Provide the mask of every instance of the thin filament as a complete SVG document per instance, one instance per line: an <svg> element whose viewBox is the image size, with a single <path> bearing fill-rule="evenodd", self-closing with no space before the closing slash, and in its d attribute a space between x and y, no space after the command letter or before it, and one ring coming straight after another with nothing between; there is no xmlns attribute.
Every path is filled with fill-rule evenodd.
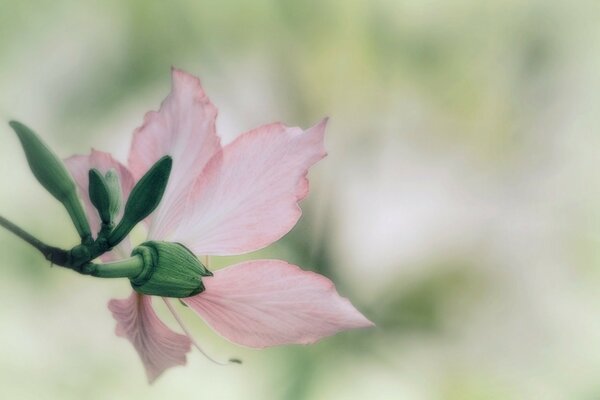
<svg viewBox="0 0 600 400"><path fill-rule="evenodd" d="M187 328L168 299L164 297L162 298L166 305L169 310L179 325L194 346L196 348L208 359L216 364L224 366L233 363L242 363L237 359L231 359L226 362L219 361L208 355L199 345L194 339Z"/></svg>

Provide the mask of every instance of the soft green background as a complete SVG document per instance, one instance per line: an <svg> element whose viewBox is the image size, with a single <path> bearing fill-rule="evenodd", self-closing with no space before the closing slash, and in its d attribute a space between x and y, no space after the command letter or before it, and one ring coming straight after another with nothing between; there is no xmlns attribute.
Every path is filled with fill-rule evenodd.
<svg viewBox="0 0 600 400"><path fill-rule="evenodd" d="M169 91L169 69L172 64L199 76L220 113L217 127L226 142L245 130L276 120L307 127L326 115L331 117L327 140L329 157L311 171L311 194L303 204L304 216L294 231L269 249L244 258L271 257L282 258L331 277L345 296L378 325L375 329L343 333L311 347L292 346L259 351L240 348L214 334L188 310L181 310L197 338L216 358L243 357L244 366L217 367L193 351L187 367L171 369L151 387L131 345L114 335L114 323L105 305L110 297L125 297L129 291L126 281L98 281L49 266L38 254L5 232L0 232L0 399L466 399L595 399L600 397L600 37L600 3L593 1L456 0L284 1L0 1L0 212L51 243L68 246L76 237L62 208L40 188L29 172L15 136L5 123L14 117L38 130L62 156L88 152L91 147L110 151L125 161L132 130L141 123L144 112L156 108Z"/></svg>

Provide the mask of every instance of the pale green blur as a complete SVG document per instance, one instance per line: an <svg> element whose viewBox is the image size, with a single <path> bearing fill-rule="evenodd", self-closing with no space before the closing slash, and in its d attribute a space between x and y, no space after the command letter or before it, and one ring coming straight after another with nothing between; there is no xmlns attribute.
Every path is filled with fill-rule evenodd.
<svg viewBox="0 0 600 400"><path fill-rule="evenodd" d="M329 276L358 309L378 325L374 329L342 333L310 347L290 346L258 351L237 347L212 332L189 309L179 308L199 342L216 358L241 357L245 364L226 367L213 365L194 350L186 366L169 370L152 387L147 384L142 365L130 343L114 334L115 324L106 306L109 298L129 295L129 282L99 280L49 266L39 254L4 231L0 232L0 399L292 399L424 399L474 400L489 399L594 399L600 397L600 26L600 3L591 0L573 1L464 0L448 1L399 0L219 1L0 1L0 212L53 245L72 246L78 238L66 212L33 178L8 120L16 119L35 129L62 157L95 149L110 151L126 162L132 132L169 92L171 65L198 75L219 111L218 130L226 142L245 130L277 120L306 128L328 115L327 158L311 171L311 194L302 204L304 215L297 227L276 245L247 256L213 260L213 268L249 258L280 258ZM156 302L161 315L172 324L161 303Z"/></svg>

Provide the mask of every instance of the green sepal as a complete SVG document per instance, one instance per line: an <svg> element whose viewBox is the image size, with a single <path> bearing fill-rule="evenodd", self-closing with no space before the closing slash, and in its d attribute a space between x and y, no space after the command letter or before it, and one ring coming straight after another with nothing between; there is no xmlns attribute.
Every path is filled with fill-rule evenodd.
<svg viewBox="0 0 600 400"><path fill-rule="evenodd" d="M179 243L156 241L148 241L135 248L131 255L143 257L143 269L139 275L130 279L133 289L142 294L176 298L183 298L193 296L202 292L205 288L202 282L202 276L213 276L191 251Z"/></svg>
<svg viewBox="0 0 600 400"><path fill-rule="evenodd" d="M76 184L63 163L35 133L25 125L16 121L10 121L9 124L16 133L21 143L31 170L36 178L47 191L64 205L68 212L79 234L83 241L90 241L91 237L90 228L81 202L77 194Z"/></svg>
<svg viewBox="0 0 600 400"><path fill-rule="evenodd" d="M110 212L110 194L107 182L102 174L97 169L90 169L88 174L89 178L89 184L88 188L90 200L91 202L97 210L103 224L108 225L112 224L112 216Z"/></svg>
<svg viewBox="0 0 600 400"><path fill-rule="evenodd" d="M131 230L140 222L154 211L159 204L166 188L172 166L172 158L169 156L164 156L153 165L150 169L137 183L132 190L130 195L126 203L122 219L114 230L110 235L108 241L111 246L114 246L124 239Z"/></svg>

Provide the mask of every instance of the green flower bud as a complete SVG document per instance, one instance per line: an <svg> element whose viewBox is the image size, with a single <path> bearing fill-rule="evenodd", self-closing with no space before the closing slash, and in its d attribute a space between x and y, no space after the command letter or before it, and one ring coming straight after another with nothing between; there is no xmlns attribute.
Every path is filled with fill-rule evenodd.
<svg viewBox="0 0 600 400"><path fill-rule="evenodd" d="M109 192L109 212L111 217L111 221L114 221L120 210L121 206L122 196L120 183L118 175L114 169L110 169L106 174L104 178Z"/></svg>
<svg viewBox="0 0 600 400"><path fill-rule="evenodd" d="M124 239L134 226L152 213L159 204L166 188L172 165L172 158L169 156L164 156L153 165L150 169L137 183L134 187L126 203L123 216L119 223L108 239L110 245L114 246Z"/></svg>
<svg viewBox="0 0 600 400"><path fill-rule="evenodd" d="M184 246L178 243L155 241L148 241L135 248L131 256L141 256L143 260L143 267L141 273L130 279L133 288L138 292L143 294L177 298L189 297L204 291L204 286L200 277L212 275L191 251Z"/></svg>
<svg viewBox="0 0 600 400"><path fill-rule="evenodd" d="M110 212L110 194L107 182L102 174L97 169L90 169L88 174L89 178L89 185L88 187L90 200L98 212L103 224L108 225L112 224L112 216Z"/></svg>
<svg viewBox="0 0 600 400"><path fill-rule="evenodd" d="M75 182L60 159L49 149L33 131L24 125L12 120L9 124L16 133L23 147L30 168L34 175L44 188L65 206L81 238L85 240L91 240L90 228L82 205L78 197Z"/></svg>

